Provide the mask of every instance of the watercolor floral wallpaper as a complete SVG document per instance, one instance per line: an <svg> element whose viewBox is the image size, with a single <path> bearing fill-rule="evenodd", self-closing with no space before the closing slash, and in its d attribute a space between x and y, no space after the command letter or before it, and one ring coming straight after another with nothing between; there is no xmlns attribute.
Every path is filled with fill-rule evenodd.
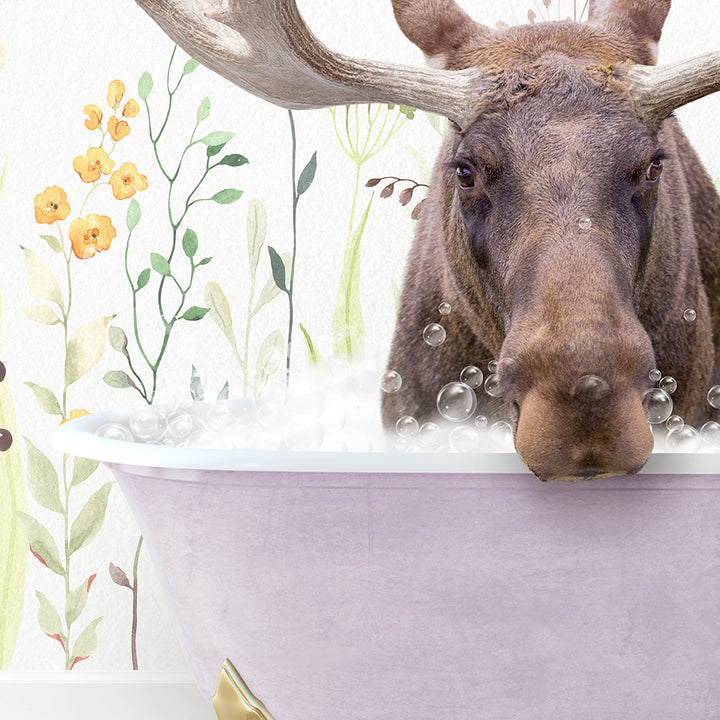
<svg viewBox="0 0 720 720"><path fill-rule="evenodd" d="M271 377L289 383L320 357L376 357L390 340L403 266L446 121L409 108L377 105L291 113L260 101L219 78L180 51L131 0L99 4L83 0L48 3L32 0L6 8L0 31L0 236L4 253L0 273L0 607L0 668L20 670L181 670L186 667L138 529L109 472L95 462L58 453L49 442L56 425L95 410L154 402L172 395L195 399L261 395ZM389 0L341 5L327 0L298 0L312 30L331 47L350 54L420 65L423 57L395 27ZM720 9L699 0L675 1L661 45L661 63L720 47ZM460 5L487 24L550 20L584 13L586 3L570 0L461 0ZM720 100L714 95L677 112L713 177L720 177L720 147L715 130Z"/></svg>

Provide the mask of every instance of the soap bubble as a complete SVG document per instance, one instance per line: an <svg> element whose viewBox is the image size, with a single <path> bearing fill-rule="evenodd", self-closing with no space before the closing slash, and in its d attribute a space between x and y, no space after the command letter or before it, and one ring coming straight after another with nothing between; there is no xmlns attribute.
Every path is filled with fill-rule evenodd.
<svg viewBox="0 0 720 720"><path fill-rule="evenodd" d="M399 373L394 370L387 370L380 376L380 387L382 391L391 394L397 392L400 388L402 384L402 379Z"/></svg>
<svg viewBox="0 0 720 720"><path fill-rule="evenodd" d="M257 408L256 417L259 424L264 428L271 429L282 423L283 414L283 407L269 400L260 403Z"/></svg>
<svg viewBox="0 0 720 720"><path fill-rule="evenodd" d="M423 329L423 338L428 345L436 347L442 344L446 338L446 332L444 327L437 323L430 323Z"/></svg>
<svg viewBox="0 0 720 720"><path fill-rule="evenodd" d="M571 396L587 400L600 400L609 393L609 385L604 379L595 375L586 375L579 378L571 390Z"/></svg>
<svg viewBox="0 0 720 720"><path fill-rule="evenodd" d="M720 423L713 421L708 421L700 428L700 436L708 445L714 448L720 448Z"/></svg>
<svg viewBox="0 0 720 720"><path fill-rule="evenodd" d="M442 302L439 306L439 311L441 315L449 315L451 311L451 306L450 304L446 302Z"/></svg>
<svg viewBox="0 0 720 720"><path fill-rule="evenodd" d="M414 437L418 434L419 428L419 423L414 417L405 415L399 418L396 423L396 433L402 438L409 439Z"/></svg>
<svg viewBox="0 0 720 720"><path fill-rule="evenodd" d="M235 417L226 401L221 401L213 404L206 412L204 418L204 422L209 429L216 431L221 431L226 430L232 426L236 421Z"/></svg>
<svg viewBox="0 0 720 720"><path fill-rule="evenodd" d="M261 431L253 435L250 444L251 449L259 451L277 451L281 449L282 445L282 439L278 433L274 433L267 431Z"/></svg>
<svg viewBox="0 0 720 720"><path fill-rule="evenodd" d="M490 374L486 379L484 385L485 392L489 395L493 397L498 397L503 394L499 384L497 374Z"/></svg>
<svg viewBox="0 0 720 720"><path fill-rule="evenodd" d="M133 434L128 427L119 423L106 423L96 430L95 434L106 439L130 442L134 442L135 438Z"/></svg>
<svg viewBox="0 0 720 720"><path fill-rule="evenodd" d="M462 422L470 418L473 414L477 406L477 399L473 389L464 383L458 382L453 382L445 385L438 393L436 400L438 410L444 419L454 422Z"/></svg>
<svg viewBox="0 0 720 720"><path fill-rule="evenodd" d="M452 449L458 452L469 452L477 448L478 440L478 433L474 428L466 425L461 425L452 430L449 437L449 442Z"/></svg>
<svg viewBox="0 0 720 720"><path fill-rule="evenodd" d="M488 418L484 415L477 415L474 419L474 425L479 429L483 429L487 427L488 423Z"/></svg>
<svg viewBox="0 0 720 720"><path fill-rule="evenodd" d="M194 448L217 448L217 440L215 435L204 427L194 430L182 444L182 446Z"/></svg>
<svg viewBox="0 0 720 720"><path fill-rule="evenodd" d="M692 453L697 451L701 445L701 438L699 433L692 427L688 425L683 425L683 427L675 429L668 433L666 440L666 447L669 452L677 453L681 452L686 453Z"/></svg>
<svg viewBox="0 0 720 720"><path fill-rule="evenodd" d="M665 376L658 382L658 387L666 392L666 393L671 394L675 392L677 388L677 382L674 378L669 376Z"/></svg>
<svg viewBox="0 0 720 720"><path fill-rule="evenodd" d="M423 446L430 448L438 447L442 441L443 434L440 427L435 422L426 422L420 426L418 434L418 439Z"/></svg>
<svg viewBox="0 0 720 720"><path fill-rule="evenodd" d="M513 443L513 433L511 425L507 422L503 421L498 421L491 426L488 434L489 438L493 443L503 447L510 447Z"/></svg>
<svg viewBox="0 0 720 720"><path fill-rule="evenodd" d="M160 413L148 406L132 414L129 423L129 429L136 438L142 441L155 440L160 438L165 428L165 423Z"/></svg>
<svg viewBox="0 0 720 720"><path fill-rule="evenodd" d="M473 389L477 389L482 385L483 379L483 374L481 369L475 366L471 365L463 369L460 374L460 380L469 386Z"/></svg>
<svg viewBox="0 0 720 720"><path fill-rule="evenodd" d="M678 415L671 415L667 420L665 424L667 429L670 431L680 428L684 425L684 420Z"/></svg>
<svg viewBox="0 0 720 720"><path fill-rule="evenodd" d="M592 228L592 222L591 218L587 217L582 217L578 222L579 228L583 230L588 230Z"/></svg>
<svg viewBox="0 0 720 720"><path fill-rule="evenodd" d="M645 392L643 396L642 403L644 409L649 423L654 424L664 423L671 415L673 407L673 401L665 391L658 388L654 388Z"/></svg>
<svg viewBox="0 0 720 720"><path fill-rule="evenodd" d="M697 314L695 310L690 308L684 310L683 315L683 319L688 322L692 322L695 321Z"/></svg>
<svg viewBox="0 0 720 720"><path fill-rule="evenodd" d="M183 440L191 434L195 428L195 422L191 414L183 411L177 411L168 416L166 423L166 439L172 442L177 443Z"/></svg>
<svg viewBox="0 0 720 720"><path fill-rule="evenodd" d="M411 444L409 440L403 437L397 437L394 446L396 451L401 452L407 452L410 448Z"/></svg>
<svg viewBox="0 0 720 720"><path fill-rule="evenodd" d="M306 416L294 419L286 426L283 432L283 439L288 449L292 451L308 451L317 450L323 442L324 432L321 422L316 418Z"/></svg>
<svg viewBox="0 0 720 720"><path fill-rule="evenodd" d="M662 372L658 369L654 369L649 372L648 376L651 382L654 383L658 382L662 377Z"/></svg>
<svg viewBox="0 0 720 720"><path fill-rule="evenodd" d="M715 385L708 390L707 397L707 401L712 407L716 409L720 409L720 385Z"/></svg>
<svg viewBox="0 0 720 720"><path fill-rule="evenodd" d="M497 372L498 365L498 361L496 360L492 360L488 362L487 366L488 370L491 374Z"/></svg>

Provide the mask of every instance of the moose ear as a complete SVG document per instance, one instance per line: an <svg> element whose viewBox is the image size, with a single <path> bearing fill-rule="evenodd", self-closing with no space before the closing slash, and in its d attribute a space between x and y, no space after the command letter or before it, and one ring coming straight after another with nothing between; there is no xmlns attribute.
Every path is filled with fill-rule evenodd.
<svg viewBox="0 0 720 720"><path fill-rule="evenodd" d="M422 50L425 55L428 65L437 69L459 69L456 60L457 54L471 45L473 40L493 32L475 21L460 8L454 0L392 0L395 17L400 28L407 38Z"/></svg>
<svg viewBox="0 0 720 720"><path fill-rule="evenodd" d="M671 0L590 0L588 15L589 21L606 27L632 33L636 40L646 45L653 59L657 60L657 47L665 20L671 5Z"/></svg>

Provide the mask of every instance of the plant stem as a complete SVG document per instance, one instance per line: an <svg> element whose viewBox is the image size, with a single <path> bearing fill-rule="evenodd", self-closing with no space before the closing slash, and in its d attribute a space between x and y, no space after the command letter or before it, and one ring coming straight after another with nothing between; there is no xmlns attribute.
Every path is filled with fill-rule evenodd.
<svg viewBox="0 0 720 720"><path fill-rule="evenodd" d="M133 586L132 586L133 600L131 638L131 653L133 670L138 670L137 649L136 637L138 620L138 565L140 552L143 542L143 535L140 535L134 559L133 568Z"/></svg>
<svg viewBox="0 0 720 720"><path fill-rule="evenodd" d="M289 307L288 335L286 353L286 385L289 385L291 355L293 320L293 291L294 275L297 241L297 208L299 196L297 191L296 176L296 156L297 146L294 119L292 110L288 110L291 131L292 145L292 182L293 204L292 220L293 230L293 247L291 259L291 267L289 283L287 285L287 291Z"/></svg>

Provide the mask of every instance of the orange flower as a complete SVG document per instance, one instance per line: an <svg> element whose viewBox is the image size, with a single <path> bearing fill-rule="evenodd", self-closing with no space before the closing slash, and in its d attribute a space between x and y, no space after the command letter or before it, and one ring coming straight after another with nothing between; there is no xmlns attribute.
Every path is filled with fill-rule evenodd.
<svg viewBox="0 0 720 720"><path fill-rule="evenodd" d="M96 147L90 147L85 156L77 156L73 162L73 168L80 176L83 182L88 183L94 182L98 180L101 173L107 175L110 173L115 163L102 148Z"/></svg>
<svg viewBox="0 0 720 720"><path fill-rule="evenodd" d="M91 214L84 218L78 218L70 224L69 235L74 253L80 259L87 259L94 256L96 252L107 250L116 235L116 231L108 217L95 214Z"/></svg>
<svg viewBox="0 0 720 720"><path fill-rule="evenodd" d="M52 186L47 188L34 198L35 218L38 223L52 224L58 220L64 220L70 212L70 206L67 200L66 192L61 188L57 186Z"/></svg>
<svg viewBox="0 0 720 720"><path fill-rule="evenodd" d="M137 116L139 112L139 105L134 99L130 98L125 104L122 111L122 117L132 118Z"/></svg>
<svg viewBox="0 0 720 720"><path fill-rule="evenodd" d="M89 116L84 122L86 127L91 130L97 129L99 126L103 116L102 110L96 105L88 105L83 108L83 113Z"/></svg>
<svg viewBox="0 0 720 720"><path fill-rule="evenodd" d="M110 107L113 108L120 103L125 92L126 88L123 82L116 78L115 80L111 81L108 88L108 92L107 101Z"/></svg>
<svg viewBox="0 0 720 720"><path fill-rule="evenodd" d="M148 185L146 177L138 172L134 163L126 162L121 165L120 169L113 172L109 180L112 187L113 194L116 199L121 200L132 197L137 191L141 191L146 189Z"/></svg>
<svg viewBox="0 0 720 720"><path fill-rule="evenodd" d="M130 127L126 120L119 120L113 116L108 119L107 123L107 127L112 139L116 142L127 136L130 132Z"/></svg>
<svg viewBox="0 0 720 720"><path fill-rule="evenodd" d="M61 425L79 417L85 416L90 414L89 412L83 409L71 410L69 418L63 419L60 424Z"/></svg>

